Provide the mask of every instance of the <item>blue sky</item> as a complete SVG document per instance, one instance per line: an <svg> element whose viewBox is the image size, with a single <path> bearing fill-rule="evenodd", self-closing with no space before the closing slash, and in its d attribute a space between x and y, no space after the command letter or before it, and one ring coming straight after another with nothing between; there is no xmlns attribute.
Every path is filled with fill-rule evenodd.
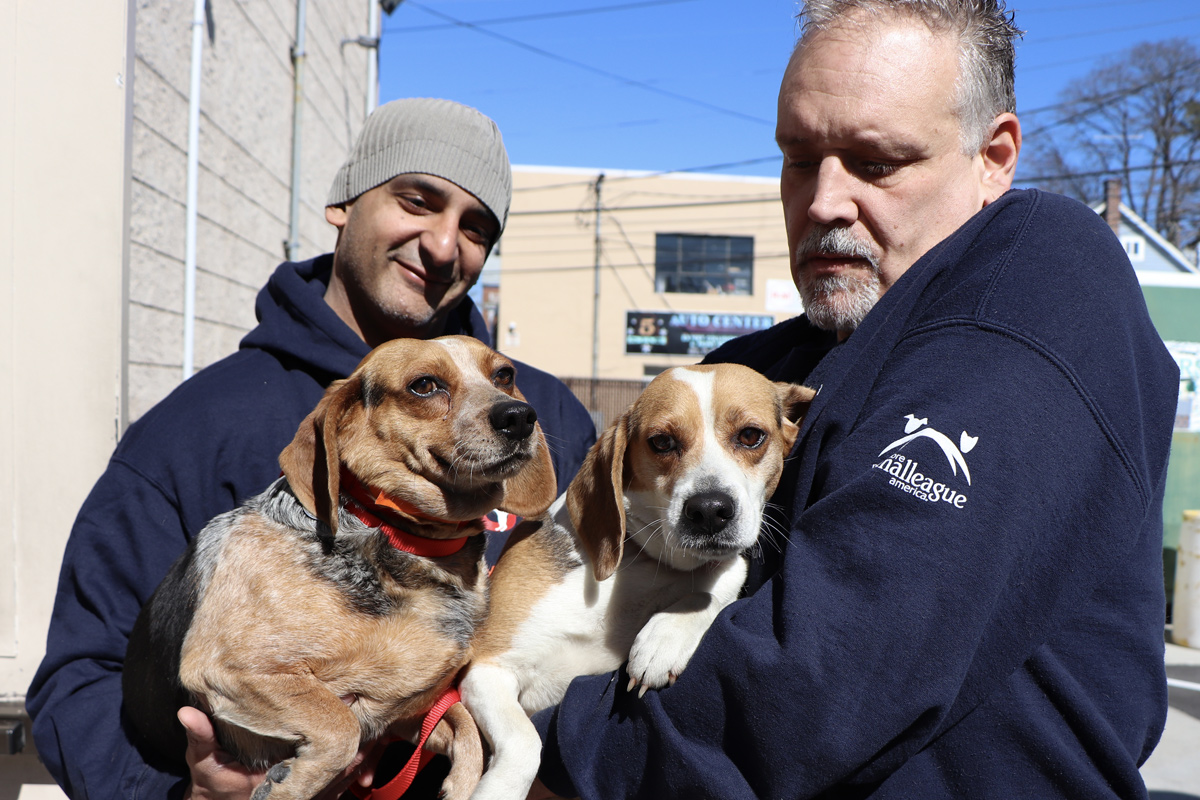
<svg viewBox="0 0 1200 800"><path fill-rule="evenodd" d="M685 169L752 175L777 175L780 163L773 141L776 92L797 32L794 0L559 0L553 3L524 0L406 0L382 23L380 102L407 96L447 97L479 108L499 123L514 164L663 171ZM1017 77L1018 110L1027 131L1049 120L1042 109L1056 104L1061 88L1102 61L1140 42L1182 37L1200 47L1200 0L1009 0L1019 26L1028 31L1018 50Z"/></svg>

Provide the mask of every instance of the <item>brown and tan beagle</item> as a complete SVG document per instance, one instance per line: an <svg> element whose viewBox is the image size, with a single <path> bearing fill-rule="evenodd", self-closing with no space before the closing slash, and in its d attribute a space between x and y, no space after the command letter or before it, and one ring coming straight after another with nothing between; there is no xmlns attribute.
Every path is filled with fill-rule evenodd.
<svg viewBox="0 0 1200 800"><path fill-rule="evenodd" d="M254 798L298 800L318 794L350 764L361 744L397 730L411 730L453 682L487 609L483 516L494 508L525 517L542 514L554 499L556 478L536 415L516 388L512 362L472 338L457 336L430 340L395 340L372 351L348 379L333 383L279 458L284 477L239 508L218 517L199 533L143 610L132 633L124 673L125 709L145 746L180 764L187 744L175 715L180 705L196 705L212 715L221 744L248 767L270 770ZM443 789L447 797L467 797L482 770L482 744L467 712L452 706L434 732L430 745L452 756L453 766Z"/></svg>
<svg viewBox="0 0 1200 800"><path fill-rule="evenodd" d="M776 383L741 365L674 368L655 377L629 411L602 435L564 495L540 519L524 521L515 531L491 578L491 608L460 687L462 698L491 747L493 755L472 800L524 798L537 773L541 742L527 715L560 701L573 677L615 670L628 660L629 688L664 688L683 670L712 621L738 594L748 570L743 553L757 541L766 499L773 493L814 391L797 385Z"/></svg>

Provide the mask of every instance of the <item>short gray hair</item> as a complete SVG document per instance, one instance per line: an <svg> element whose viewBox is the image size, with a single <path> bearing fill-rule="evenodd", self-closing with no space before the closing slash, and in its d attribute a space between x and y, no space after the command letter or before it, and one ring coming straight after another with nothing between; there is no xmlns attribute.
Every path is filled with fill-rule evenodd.
<svg viewBox="0 0 1200 800"><path fill-rule="evenodd" d="M959 47L959 75L956 83L953 112L959 121L961 146L967 155L978 152L991 135L993 122L1000 113L1016 111L1014 82L1015 50L1014 41L1024 33L1015 26L1012 13L1006 10L1005 0L807 0L797 17L803 27L797 50L803 46L812 33L824 30L859 11L879 17L890 15L905 15L924 22L932 32L956 35Z"/></svg>

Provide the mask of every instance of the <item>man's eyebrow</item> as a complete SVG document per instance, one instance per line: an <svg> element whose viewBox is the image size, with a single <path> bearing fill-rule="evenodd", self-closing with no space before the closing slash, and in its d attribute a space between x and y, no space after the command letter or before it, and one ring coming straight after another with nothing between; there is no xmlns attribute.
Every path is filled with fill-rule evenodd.
<svg viewBox="0 0 1200 800"><path fill-rule="evenodd" d="M918 159L924 157L924 150L919 144L902 140L894 140L872 133L861 132L833 149L861 148L877 152L888 157L902 159ZM794 135L776 137L776 144L781 149L813 147L814 142L813 138Z"/></svg>

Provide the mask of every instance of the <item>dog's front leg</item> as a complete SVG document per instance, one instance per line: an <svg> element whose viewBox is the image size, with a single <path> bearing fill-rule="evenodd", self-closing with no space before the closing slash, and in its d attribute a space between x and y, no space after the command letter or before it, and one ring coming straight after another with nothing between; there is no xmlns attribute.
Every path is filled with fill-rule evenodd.
<svg viewBox="0 0 1200 800"><path fill-rule="evenodd" d="M478 663L471 665L460 685L462 699L492 749L492 756L480 782L471 798L475 800L509 800L526 797L536 777L540 762L541 742L538 733L519 702L519 690L516 677L504 668L492 664Z"/></svg>
<svg viewBox="0 0 1200 800"><path fill-rule="evenodd" d="M479 782L482 774L484 754L480 732L474 720L462 703L456 703L448 708L427 739L425 748L449 757L451 761L451 768L442 785L441 796L444 800L466 800Z"/></svg>
<svg viewBox="0 0 1200 800"><path fill-rule="evenodd" d="M661 688L673 682L684 669L715 617L737 597L747 573L747 562L740 556L728 561L695 569L696 589L665 609L653 615L636 636L629 656L628 671L631 677L629 690L640 683L642 695L649 688Z"/></svg>
<svg viewBox="0 0 1200 800"><path fill-rule="evenodd" d="M230 735L242 740L242 751L252 751L254 736L246 737L244 731L272 740L294 742L295 755L271 766L264 781L253 793L252 800L308 800L332 783L351 763L360 746L361 728L358 720L346 704L313 679L303 676L278 674L269 676L259 675L234 687L241 702L234 704L223 698L211 698L214 718L235 728Z"/></svg>

